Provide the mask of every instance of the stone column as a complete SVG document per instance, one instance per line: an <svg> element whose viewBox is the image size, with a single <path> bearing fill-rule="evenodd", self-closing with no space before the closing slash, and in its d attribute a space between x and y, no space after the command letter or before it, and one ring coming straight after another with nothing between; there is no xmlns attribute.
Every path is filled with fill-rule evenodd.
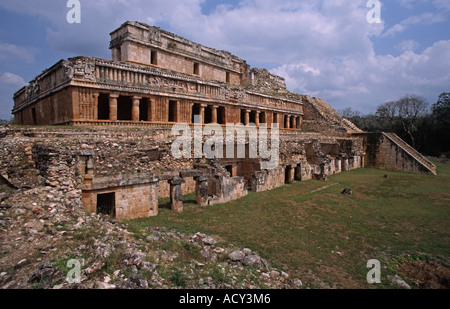
<svg viewBox="0 0 450 309"><path fill-rule="evenodd" d="M111 121L116 121L117 119L117 100L119 96L119 95L114 94L110 94L109 97L109 112L110 110L109 119Z"/></svg>
<svg viewBox="0 0 450 309"><path fill-rule="evenodd" d="M140 99L141 101L142 97L133 97L132 100L132 121L137 122L140 120Z"/></svg>
<svg viewBox="0 0 450 309"><path fill-rule="evenodd" d="M245 113L244 125L248 125L250 121L250 112L251 112L250 110L246 110Z"/></svg>
<svg viewBox="0 0 450 309"><path fill-rule="evenodd" d="M205 122L205 108L208 106L204 104L201 104L200 107L200 115L202 120L202 124L206 123Z"/></svg>
<svg viewBox="0 0 450 309"><path fill-rule="evenodd" d="M181 213L183 210L183 195L182 191L181 184L186 182L183 178L177 177L175 177L169 180L170 186L170 197L171 209L176 212Z"/></svg>
<svg viewBox="0 0 450 309"><path fill-rule="evenodd" d="M295 168L295 180L302 181L302 163L299 163Z"/></svg>
<svg viewBox="0 0 450 309"><path fill-rule="evenodd" d="M151 177L150 182L150 190L149 211L149 216L157 216L158 214L159 193L159 184L160 179L157 177Z"/></svg>
<svg viewBox="0 0 450 309"><path fill-rule="evenodd" d="M336 157L335 164L335 169L336 173L340 173L342 170L342 160L339 156L337 159Z"/></svg>
<svg viewBox="0 0 450 309"><path fill-rule="evenodd" d="M201 176L197 178L196 189L196 196L197 204L201 206L208 206L209 195L208 182L208 176Z"/></svg>
<svg viewBox="0 0 450 309"><path fill-rule="evenodd" d="M148 100L148 121L153 122L154 120L154 115L155 111L154 110L154 100L150 98Z"/></svg>
<svg viewBox="0 0 450 309"><path fill-rule="evenodd" d="M255 124L258 128L260 124L260 118L259 120L260 114L259 110L258 112L257 110L255 113Z"/></svg>
<svg viewBox="0 0 450 309"><path fill-rule="evenodd" d="M94 93L93 98L94 96L93 111L93 120L98 120L98 105L99 93Z"/></svg>
<svg viewBox="0 0 450 309"><path fill-rule="evenodd" d="M217 112L218 106L211 106L211 111L212 116L211 118L213 124L218 123L217 114Z"/></svg>
<svg viewBox="0 0 450 309"><path fill-rule="evenodd" d="M342 170L344 171L348 171L349 169L349 162L348 158L344 157L342 160Z"/></svg>

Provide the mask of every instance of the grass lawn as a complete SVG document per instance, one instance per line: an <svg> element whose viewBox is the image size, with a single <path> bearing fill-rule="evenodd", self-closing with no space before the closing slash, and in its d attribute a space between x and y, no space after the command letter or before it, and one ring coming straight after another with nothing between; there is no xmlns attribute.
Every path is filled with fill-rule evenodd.
<svg viewBox="0 0 450 309"><path fill-rule="evenodd" d="M245 198L225 204L203 208L195 205L195 195L185 196L185 211L179 214L162 207L157 217L130 221L130 230L136 232L146 226L163 226L184 232L202 232L215 236L222 241L246 247L256 251L273 265L289 272L292 276L301 278L305 285L314 288L332 287L339 288L385 288L391 286L386 276L394 274L401 262L417 260L433 260L447 267L450 262L450 162L434 161L438 169L438 176L398 173L366 168L331 176L327 182L315 181L299 182L269 191L256 193L251 191ZM366 265L369 259L379 259L382 267L381 277L382 283L378 285L369 285L366 280L368 269ZM342 188L352 188L353 195L341 195ZM162 205L168 202L162 199Z"/></svg>

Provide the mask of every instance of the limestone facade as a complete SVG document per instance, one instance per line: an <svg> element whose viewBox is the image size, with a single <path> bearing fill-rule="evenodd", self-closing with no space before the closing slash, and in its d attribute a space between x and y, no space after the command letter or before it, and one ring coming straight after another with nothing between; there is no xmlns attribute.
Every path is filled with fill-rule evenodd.
<svg viewBox="0 0 450 309"><path fill-rule="evenodd" d="M71 124L76 125L95 124L166 125L177 123L194 123L194 115L201 115L203 123L218 123L224 125L228 123L253 123L257 125L277 123L281 129L301 129L303 116L303 102L301 98L289 98L281 92L275 95L270 93L266 88L257 87L262 77L270 79L273 88L286 91L284 79L273 75L264 70L252 70L243 60L224 51L217 51L187 40L157 28L134 22L127 22L111 34L111 47L113 60L109 60L89 57L79 57L62 60L38 76L27 86L15 93L13 113L15 117L15 124L28 125Z"/></svg>

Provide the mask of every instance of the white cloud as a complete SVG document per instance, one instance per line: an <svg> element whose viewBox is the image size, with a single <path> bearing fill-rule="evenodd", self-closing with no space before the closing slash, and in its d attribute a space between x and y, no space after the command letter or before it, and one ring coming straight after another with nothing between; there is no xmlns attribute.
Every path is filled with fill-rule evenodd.
<svg viewBox="0 0 450 309"><path fill-rule="evenodd" d="M24 86L26 84L25 80L21 77L13 73L7 72L3 73L0 73L0 84L7 86L20 87Z"/></svg>
<svg viewBox="0 0 450 309"><path fill-rule="evenodd" d="M316 68L321 73L317 75L307 74L303 71L298 69L298 63L286 64L271 71L286 78L286 83L290 89L301 93L312 94L329 100L334 103L334 108L341 109L349 106L364 112L372 111L379 105L390 99L397 98L407 93L419 93L431 99L435 98L449 87L450 75L450 41L439 41L419 55L409 49L397 57L389 55L381 56L373 54L367 57L332 63L318 59L311 59L309 64Z"/></svg>
<svg viewBox="0 0 450 309"><path fill-rule="evenodd" d="M35 59L36 49L31 47L17 46L17 45L1 42L0 43L0 60L5 61L15 60L24 61L28 63L31 63L35 61Z"/></svg>
<svg viewBox="0 0 450 309"><path fill-rule="evenodd" d="M410 39L412 40L406 40L402 41L395 46L397 49L403 52L406 51L413 51L417 49L420 45L417 41Z"/></svg>
<svg viewBox="0 0 450 309"><path fill-rule="evenodd" d="M450 11L450 1L446 0L433 0L433 5L439 9L444 9L442 10Z"/></svg>
<svg viewBox="0 0 450 309"><path fill-rule="evenodd" d="M387 30L383 34L384 37L394 37L398 34L403 32L409 27L413 25L419 24L423 24L427 25L445 21L445 18L440 14L436 14L429 12L425 12L420 15L408 17L399 23L393 26Z"/></svg>

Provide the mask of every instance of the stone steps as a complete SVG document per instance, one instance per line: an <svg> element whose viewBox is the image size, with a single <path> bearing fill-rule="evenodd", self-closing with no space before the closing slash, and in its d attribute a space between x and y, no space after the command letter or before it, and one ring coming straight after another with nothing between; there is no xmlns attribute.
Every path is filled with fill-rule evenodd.
<svg viewBox="0 0 450 309"><path fill-rule="evenodd" d="M393 133L383 133L386 137L406 152L418 162L427 169L434 175L437 175L436 166L432 163L416 150L395 134Z"/></svg>

